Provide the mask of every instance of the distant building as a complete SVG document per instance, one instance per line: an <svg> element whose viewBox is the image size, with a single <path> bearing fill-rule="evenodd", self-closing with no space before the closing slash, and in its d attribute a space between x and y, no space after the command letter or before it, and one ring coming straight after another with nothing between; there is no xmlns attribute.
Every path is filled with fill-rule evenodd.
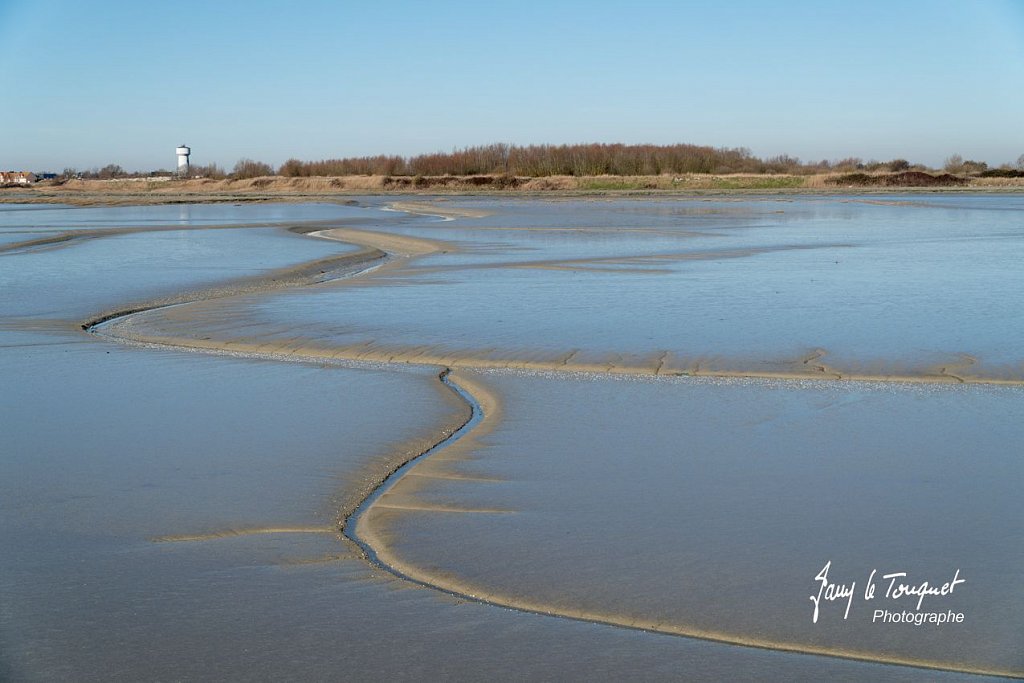
<svg viewBox="0 0 1024 683"><path fill-rule="evenodd" d="M190 154L190 148L183 143L176 148L177 162L177 175L180 177L187 178L190 174L190 164L189 160Z"/></svg>
<svg viewBox="0 0 1024 683"><path fill-rule="evenodd" d="M21 171L0 171L0 185L22 185L26 186L36 182L37 176L33 173Z"/></svg>

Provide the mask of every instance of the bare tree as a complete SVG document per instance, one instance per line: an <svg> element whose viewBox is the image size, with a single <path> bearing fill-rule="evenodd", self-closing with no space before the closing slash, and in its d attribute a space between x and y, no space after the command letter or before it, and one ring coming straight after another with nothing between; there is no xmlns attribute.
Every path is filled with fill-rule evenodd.
<svg viewBox="0 0 1024 683"><path fill-rule="evenodd" d="M279 175L287 177L296 177L308 175L307 169L306 169L301 161L294 158L290 158L282 164L278 170Z"/></svg>
<svg viewBox="0 0 1024 683"><path fill-rule="evenodd" d="M192 165L190 168L190 173L193 177L197 177L215 179L224 179L226 176L224 169L214 162L207 165Z"/></svg>
<svg viewBox="0 0 1024 683"><path fill-rule="evenodd" d="M108 164L108 165L99 170L96 175L99 179L106 180L125 177L128 175L123 168L116 164Z"/></svg>
<svg viewBox="0 0 1024 683"><path fill-rule="evenodd" d="M967 173L981 173L987 170L988 166L987 162L972 160L964 160L962 167L962 172Z"/></svg>
<svg viewBox="0 0 1024 683"><path fill-rule="evenodd" d="M246 158L243 158L236 163L231 176L237 179L253 178L274 175L274 171L273 167L266 163Z"/></svg>
<svg viewBox="0 0 1024 683"><path fill-rule="evenodd" d="M963 171L964 159L960 154L956 153L946 158L944 164L944 168L947 172L956 173Z"/></svg>

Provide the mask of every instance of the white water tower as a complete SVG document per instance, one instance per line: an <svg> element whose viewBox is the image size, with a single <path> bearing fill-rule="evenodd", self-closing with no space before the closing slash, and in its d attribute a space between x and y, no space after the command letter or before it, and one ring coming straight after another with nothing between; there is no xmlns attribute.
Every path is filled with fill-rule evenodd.
<svg viewBox="0 0 1024 683"><path fill-rule="evenodd" d="M189 175L189 164L190 148L183 144L176 148L177 160L177 173L179 176L186 177Z"/></svg>

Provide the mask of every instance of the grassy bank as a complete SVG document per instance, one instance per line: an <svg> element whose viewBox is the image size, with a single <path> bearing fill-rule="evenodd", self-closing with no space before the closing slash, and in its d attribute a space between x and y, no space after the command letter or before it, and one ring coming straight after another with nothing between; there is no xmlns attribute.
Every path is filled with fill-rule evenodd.
<svg viewBox="0 0 1024 683"><path fill-rule="evenodd" d="M601 194L609 193L662 194L712 193L863 192L914 190L970 191L1024 191L1024 178L964 177L918 173L875 173L803 175L771 174L699 174L643 176L550 176L535 178L498 175L457 176L387 176L287 177L276 176L233 180L194 179L161 181L131 180L73 180L62 183L43 182L30 187L0 189L0 203L132 204L224 201L301 200L363 194Z"/></svg>

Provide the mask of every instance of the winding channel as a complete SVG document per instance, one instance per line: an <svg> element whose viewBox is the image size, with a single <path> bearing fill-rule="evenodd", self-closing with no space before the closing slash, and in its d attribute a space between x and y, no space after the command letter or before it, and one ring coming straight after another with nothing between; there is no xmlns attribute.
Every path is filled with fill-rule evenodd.
<svg viewBox="0 0 1024 683"><path fill-rule="evenodd" d="M261 532L332 532L357 546L364 561L407 582L467 600L532 613L630 629L762 649L951 672L1024 679L1024 673L957 666L937 662L749 637L735 634L700 630L678 625L585 610L555 610L544 604L495 594L481 594L451 578L434 576L396 558L373 530L370 513L392 487L422 461L458 443L474 432L487 431L500 416L495 403L489 400L486 389L469 378L458 375L458 369L496 367L495 363L454 362L449 358L419 356L416 360L390 357L381 358L336 354L333 358L346 361L394 362L443 367L437 378L467 405L469 415L458 427L447 430L435 444L399 464L373 484L371 492L350 509L340 510L337 529L269 529ZM342 241L361 247L357 252L326 258L256 276L101 313L80 324L84 331L107 340L125 344L184 349L206 353L240 355L230 349L204 345L185 339L175 342L119 333L119 328L134 316L148 311L218 298L289 288L306 287L345 278L355 278L380 268L388 268L442 248L436 243L421 239L348 228L331 229L320 225L291 229L295 232ZM295 350L287 354L246 350L241 355L258 358L321 361L326 359ZM843 379L863 379L911 381L964 381L958 377L855 377L839 375ZM45 246L38 241L10 245L2 251ZM546 365L538 369L577 372L588 368ZM824 370L800 376L836 379L836 375ZM743 372L708 373L720 376L753 376ZM646 368L634 370L638 374L659 374ZM46 246L68 241L56 237ZM770 376L787 379L787 374L779 373ZM180 540L177 536L154 540ZM88 240L101 235L82 236ZM813 357L804 364L818 361Z"/></svg>

